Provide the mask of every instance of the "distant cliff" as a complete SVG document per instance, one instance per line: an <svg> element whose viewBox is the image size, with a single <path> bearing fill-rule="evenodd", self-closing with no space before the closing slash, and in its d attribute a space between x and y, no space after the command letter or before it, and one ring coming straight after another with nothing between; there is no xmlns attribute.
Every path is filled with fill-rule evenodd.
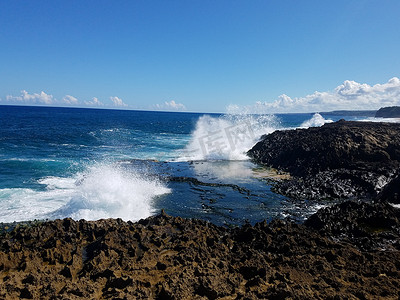
<svg viewBox="0 0 400 300"><path fill-rule="evenodd" d="M375 110L362 110L358 111L350 110L335 110L337 111L321 112L320 113L320 114L328 116L348 116L367 117L374 117L377 111Z"/></svg>
<svg viewBox="0 0 400 300"><path fill-rule="evenodd" d="M400 106L394 106L390 107L387 107L381 108L376 112L375 117L386 118L400 118Z"/></svg>

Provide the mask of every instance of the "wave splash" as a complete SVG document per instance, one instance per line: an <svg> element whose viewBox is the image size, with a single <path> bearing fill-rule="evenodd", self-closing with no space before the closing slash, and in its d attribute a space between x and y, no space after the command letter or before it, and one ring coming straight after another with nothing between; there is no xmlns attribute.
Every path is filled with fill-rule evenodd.
<svg viewBox="0 0 400 300"><path fill-rule="evenodd" d="M168 188L157 179L149 178L121 165L108 163L97 163L87 168L84 172L71 177L45 177L38 182L46 187L44 191L38 191L27 189L6 189L0 190L0 198L9 199L5 201L0 201L0 219L4 222L22 221L36 219L52 219L69 217L76 219L96 220L103 218L120 218L134 221L151 216L154 212L153 207L154 197L171 192Z"/></svg>
<svg viewBox="0 0 400 300"><path fill-rule="evenodd" d="M319 114L320 113L315 113L312 117L312 118L303 122L300 126L300 128L319 127L327 123L332 123L333 121L334 120L326 119Z"/></svg>
<svg viewBox="0 0 400 300"><path fill-rule="evenodd" d="M275 115L240 114L234 113L215 117L210 115L205 115L199 118L196 124L195 130L192 132L190 140L188 144L179 156L178 161L224 160L238 161L243 160L249 160L246 152L254 146L258 142L262 135L271 133L277 130L294 129L297 127L283 127L279 117ZM332 123L334 120L326 119L316 112L312 118L303 122L298 128L318 127L328 123Z"/></svg>
<svg viewBox="0 0 400 300"><path fill-rule="evenodd" d="M194 131L192 132L190 141L180 156L178 160L182 161L205 160L248 160L246 153L259 139L262 135L270 133L276 130L280 125L279 119L273 115L258 115L236 114L228 114L217 117L206 115L202 116L198 120Z"/></svg>

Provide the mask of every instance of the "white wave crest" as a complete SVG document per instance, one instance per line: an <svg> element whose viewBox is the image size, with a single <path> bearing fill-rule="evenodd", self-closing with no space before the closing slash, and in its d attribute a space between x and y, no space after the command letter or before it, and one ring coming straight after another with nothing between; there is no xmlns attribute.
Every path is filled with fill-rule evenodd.
<svg viewBox="0 0 400 300"><path fill-rule="evenodd" d="M218 117L207 115L200 117L197 122L196 127L191 135L191 139L178 160L248 160L246 152L257 142L262 135L270 133L274 131L278 128L279 124L278 117L271 115L226 114Z"/></svg>
<svg viewBox="0 0 400 300"><path fill-rule="evenodd" d="M366 122L374 122L391 123L400 123L400 118L379 118L372 117L365 119L361 119L357 121Z"/></svg>
<svg viewBox="0 0 400 300"><path fill-rule="evenodd" d="M323 118L319 113L315 113L312 117L312 118L303 122L300 126L300 128L319 127L327 123L331 123L334 121L332 120Z"/></svg>
<svg viewBox="0 0 400 300"><path fill-rule="evenodd" d="M45 191L37 191L30 189L6 189L0 190L0 220L4 222L23 221L37 219L51 219L69 217L76 219L96 220L102 218L120 218L135 221L153 214L153 201L155 197L171 191L161 182L153 178L147 178L127 168L113 164L99 163L88 167L84 172L68 178L58 177L46 177L38 182L46 186Z"/></svg>

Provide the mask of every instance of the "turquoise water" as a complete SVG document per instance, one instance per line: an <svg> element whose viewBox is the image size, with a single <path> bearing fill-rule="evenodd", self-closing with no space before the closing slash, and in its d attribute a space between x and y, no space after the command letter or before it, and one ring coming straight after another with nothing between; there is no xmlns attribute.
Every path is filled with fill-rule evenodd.
<svg viewBox="0 0 400 300"><path fill-rule="evenodd" d="M254 222L266 219L289 216L300 219L317 208L319 204L295 203L282 196L271 193L268 181L268 170L261 169L250 162L244 153L263 135L278 129L315 126L343 117L325 118L321 115L305 114L271 115L233 115L135 111L12 106L0 106L0 222L6 222L67 217L91 219L118 217L134 221L159 212L162 208L172 215L202 218L218 224L240 224L246 221Z"/></svg>

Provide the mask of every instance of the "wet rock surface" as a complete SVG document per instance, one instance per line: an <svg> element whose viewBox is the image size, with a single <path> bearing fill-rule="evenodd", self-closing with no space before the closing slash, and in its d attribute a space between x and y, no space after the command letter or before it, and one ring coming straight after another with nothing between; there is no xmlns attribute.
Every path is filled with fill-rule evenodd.
<svg viewBox="0 0 400 300"><path fill-rule="evenodd" d="M276 131L271 134L267 135L248 152L255 162L281 170L289 172L293 178L279 182L275 185L275 191L293 198L308 199L334 198L332 199L373 198L380 194L388 184L398 177L400 165L400 124L365 122L341 121L324 125L320 127L282 131Z"/></svg>
<svg viewBox="0 0 400 300"><path fill-rule="evenodd" d="M396 176L396 177L387 184L379 195L379 199L384 201L388 201L392 203L399 204L400 204L400 170L399 170Z"/></svg>
<svg viewBox="0 0 400 300"><path fill-rule="evenodd" d="M385 202L368 203L347 201L343 203L322 209L307 219L304 224L308 227L316 230L323 235L331 237L333 239L350 243L362 250L367 251L382 249L396 251L400 251L400 210Z"/></svg>
<svg viewBox="0 0 400 300"><path fill-rule="evenodd" d="M274 221L269 224L263 222L232 229L217 226L203 221L184 219L163 214L134 223L111 219L92 222L67 219L17 226L10 231L4 231L0 237L0 298L7 299L238 299L282 299L286 298L319 299L362 299L383 298L394 299L400 296L400 258L398 238L399 210L389 206L354 203L347 203L320 211L303 225L281 220ZM365 232L374 243L353 242L353 236L359 237L358 231ZM365 230L364 222L373 222L379 230Z"/></svg>

